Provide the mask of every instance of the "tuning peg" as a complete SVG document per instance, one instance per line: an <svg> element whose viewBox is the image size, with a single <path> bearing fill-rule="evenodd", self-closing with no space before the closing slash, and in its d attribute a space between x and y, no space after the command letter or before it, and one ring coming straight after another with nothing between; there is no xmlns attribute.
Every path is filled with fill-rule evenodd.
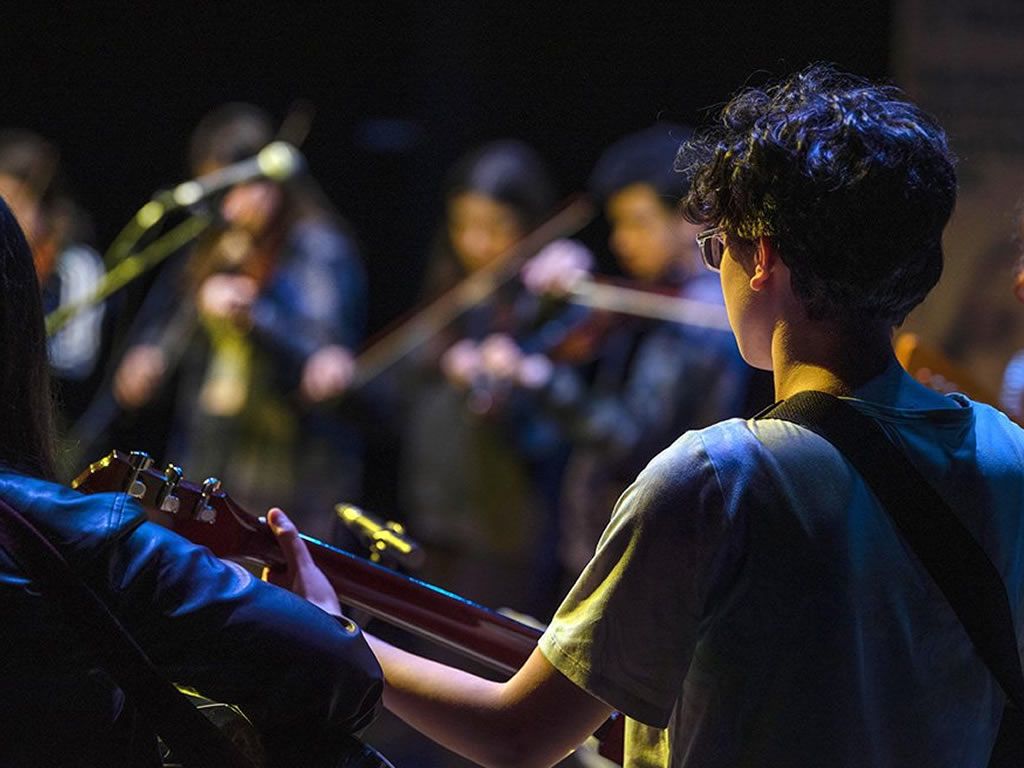
<svg viewBox="0 0 1024 768"><path fill-rule="evenodd" d="M179 507L179 498L173 494L183 476L183 472L180 467L172 463L167 466L164 473L165 479L163 484L158 492L157 499L157 507L162 511L172 514L177 514Z"/></svg>
<svg viewBox="0 0 1024 768"><path fill-rule="evenodd" d="M201 487L201 492L195 508L193 517L199 521L212 524L216 519L216 511L210 506L209 502L211 497L220 490L221 485L221 481L213 476L205 480Z"/></svg>
<svg viewBox="0 0 1024 768"><path fill-rule="evenodd" d="M150 468L154 463L152 458L148 453L141 451L132 451L129 455L128 461L131 472L127 484L127 493L131 496L137 499L142 499L147 489L145 483L139 479L140 474Z"/></svg>

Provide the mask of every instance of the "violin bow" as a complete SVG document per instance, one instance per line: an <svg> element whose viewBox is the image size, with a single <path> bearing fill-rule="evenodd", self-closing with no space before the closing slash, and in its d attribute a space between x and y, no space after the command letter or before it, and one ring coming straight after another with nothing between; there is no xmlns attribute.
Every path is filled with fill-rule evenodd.
<svg viewBox="0 0 1024 768"><path fill-rule="evenodd" d="M520 239L508 250L492 262L477 269L431 302L394 324L392 328L383 332L355 358L355 374L351 387L356 388L364 386L433 336L467 310L487 299L500 287L517 275L523 261L553 240L574 234L591 221L594 215L594 205L583 195L571 199L560 211Z"/></svg>
<svg viewBox="0 0 1024 768"><path fill-rule="evenodd" d="M714 330L729 331L730 327L724 306L707 302L609 282L590 279L580 282L572 288L566 298L570 302L597 309L615 313L647 318Z"/></svg>

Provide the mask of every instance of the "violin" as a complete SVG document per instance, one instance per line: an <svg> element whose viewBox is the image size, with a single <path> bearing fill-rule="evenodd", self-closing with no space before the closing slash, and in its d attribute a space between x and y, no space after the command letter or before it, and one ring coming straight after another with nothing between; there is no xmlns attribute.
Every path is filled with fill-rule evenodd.
<svg viewBox="0 0 1024 768"><path fill-rule="evenodd" d="M682 324L698 328L729 332L731 328L723 305L682 297L675 286L642 284L624 279L604 277L591 277L575 283L565 296L566 302L589 311L578 313L576 321L558 341L551 346L549 355L555 360L573 362L589 359L595 354L601 342L612 329L620 327L631 318Z"/></svg>
<svg viewBox="0 0 1024 768"><path fill-rule="evenodd" d="M551 373L532 373L533 369L550 371L552 365L565 364L576 367L589 364L604 353L612 334L639 330L641 325L648 322L672 323L715 332L731 332L724 305L683 296L678 285L641 283L619 278L589 276L574 282L562 298L562 305L528 332L514 337L496 334L484 340L477 348L480 352L482 372L473 379L467 401L471 411L480 415L497 413L516 387L542 386Z"/></svg>
<svg viewBox="0 0 1024 768"><path fill-rule="evenodd" d="M574 233L585 226L594 216L594 206L583 197L577 197L569 202L564 208L521 239L499 258L477 269L428 304L414 311L383 331L355 358L356 370L351 387L357 389L366 385L473 307L487 300L494 292L517 276L523 263L549 242Z"/></svg>

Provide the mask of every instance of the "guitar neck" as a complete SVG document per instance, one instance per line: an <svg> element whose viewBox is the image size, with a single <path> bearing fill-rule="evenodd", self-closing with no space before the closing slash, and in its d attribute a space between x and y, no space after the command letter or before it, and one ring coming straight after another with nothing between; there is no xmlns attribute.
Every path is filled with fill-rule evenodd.
<svg viewBox="0 0 1024 768"><path fill-rule="evenodd" d="M334 587L342 602L381 620L439 644L509 675L523 664L536 645L540 631L445 590L391 570L307 536L303 535L312 557ZM72 485L83 493L127 489L144 506L150 519L211 550L218 557L249 559L276 570L284 567L283 556L265 520L245 511L218 488L203 495L203 490L183 480L174 486L174 512L167 511L167 476L147 467L133 473L127 455L116 452L90 466Z"/></svg>
<svg viewBox="0 0 1024 768"><path fill-rule="evenodd" d="M535 629L471 601L435 586L398 573L303 535L316 563L335 588L341 601L374 617L464 655L503 673L511 674L523 664L535 648L541 633Z"/></svg>
<svg viewBox="0 0 1024 768"><path fill-rule="evenodd" d="M438 587L404 575L307 536L302 536L315 562L335 589L342 603L508 675L519 669L533 652L541 633L536 629ZM275 571L284 568L284 558L265 520L249 514L227 496L212 477L198 487L181 479L181 469L170 466L162 473L151 468L152 461L140 454L127 455L116 451L85 469L71 485L85 494L106 491L125 491L142 503L150 519L211 550L216 556L254 561ZM614 715L600 730L601 753L621 765L622 719Z"/></svg>

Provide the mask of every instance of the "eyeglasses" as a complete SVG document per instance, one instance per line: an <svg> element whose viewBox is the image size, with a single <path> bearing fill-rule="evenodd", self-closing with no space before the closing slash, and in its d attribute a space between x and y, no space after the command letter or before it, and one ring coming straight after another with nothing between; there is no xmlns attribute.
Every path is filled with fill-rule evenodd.
<svg viewBox="0 0 1024 768"><path fill-rule="evenodd" d="M697 234L696 239L705 267L711 271L716 272L720 271L721 266L725 251L725 232L723 226L717 226Z"/></svg>

